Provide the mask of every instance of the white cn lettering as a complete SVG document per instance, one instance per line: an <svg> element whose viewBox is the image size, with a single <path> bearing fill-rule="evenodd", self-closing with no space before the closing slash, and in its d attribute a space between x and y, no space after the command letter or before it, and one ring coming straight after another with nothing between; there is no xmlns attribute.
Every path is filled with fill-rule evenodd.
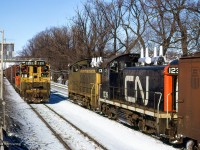
<svg viewBox="0 0 200 150"><path fill-rule="evenodd" d="M132 102L135 103L135 98L133 97L128 96L127 91L127 81L132 81L133 83L134 79L134 76L126 76L125 79L125 97L126 101Z"/></svg>
<svg viewBox="0 0 200 150"><path fill-rule="evenodd" d="M146 76L146 92L144 97L144 90L143 90L141 82L139 76L136 76L134 80L134 76L126 76L125 79L125 98L127 101L135 103L138 97L138 89L140 93L144 104L146 106L148 104L149 92L149 76ZM130 81L135 82L135 97L132 97L128 96L127 91L127 82Z"/></svg>

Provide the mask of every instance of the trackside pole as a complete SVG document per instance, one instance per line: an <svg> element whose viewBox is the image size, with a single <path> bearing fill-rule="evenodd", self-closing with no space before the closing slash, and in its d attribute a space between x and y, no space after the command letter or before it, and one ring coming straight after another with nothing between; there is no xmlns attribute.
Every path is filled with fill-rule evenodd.
<svg viewBox="0 0 200 150"><path fill-rule="evenodd" d="M1 138L0 140L2 141L0 141L1 149L1 150L5 150L4 149L3 136L3 127L1 127L1 132L0 130Z"/></svg>
<svg viewBox="0 0 200 150"><path fill-rule="evenodd" d="M4 40L4 31L2 31L4 30L0 31L2 34L1 50L1 78L0 82L1 80L0 95L0 99L2 103L1 102L2 106L1 109L3 109L2 112L3 113L1 117L1 121L2 120L0 128L1 128L0 131L1 137L0 141L1 139L1 150L4 150L4 146L3 139L4 141L3 136L3 129L5 126L5 113L4 115L5 111L5 102L3 100L3 56Z"/></svg>
<svg viewBox="0 0 200 150"><path fill-rule="evenodd" d="M5 119L5 102L1 99L0 101L2 101L0 109L1 109L2 115L0 117L1 122L0 123L0 150L4 150L5 146L4 135L6 130Z"/></svg>

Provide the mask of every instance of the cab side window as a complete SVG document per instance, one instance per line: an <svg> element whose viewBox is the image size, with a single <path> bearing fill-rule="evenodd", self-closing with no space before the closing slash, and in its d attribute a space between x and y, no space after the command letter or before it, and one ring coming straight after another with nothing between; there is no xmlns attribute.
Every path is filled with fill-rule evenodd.
<svg viewBox="0 0 200 150"><path fill-rule="evenodd" d="M112 72L116 72L117 73L119 68L118 63L117 61L113 61L112 63L111 61L110 68L111 73Z"/></svg>
<svg viewBox="0 0 200 150"><path fill-rule="evenodd" d="M74 65L73 68L73 72L77 72L79 70L79 66L78 65Z"/></svg>

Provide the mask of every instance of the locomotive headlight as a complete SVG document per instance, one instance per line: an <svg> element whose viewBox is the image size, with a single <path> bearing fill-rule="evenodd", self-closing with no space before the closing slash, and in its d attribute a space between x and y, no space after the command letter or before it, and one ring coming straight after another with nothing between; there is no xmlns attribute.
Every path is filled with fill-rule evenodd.
<svg viewBox="0 0 200 150"><path fill-rule="evenodd" d="M22 77L27 78L27 74L22 74Z"/></svg>

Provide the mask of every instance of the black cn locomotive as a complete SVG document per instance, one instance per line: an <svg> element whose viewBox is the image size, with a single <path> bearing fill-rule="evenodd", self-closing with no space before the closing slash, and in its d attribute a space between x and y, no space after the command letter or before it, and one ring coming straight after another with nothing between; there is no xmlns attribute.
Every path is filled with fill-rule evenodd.
<svg viewBox="0 0 200 150"><path fill-rule="evenodd" d="M103 69L104 71L102 75L102 82L100 90L100 99L99 97L100 108L103 113L114 119L118 119L123 122L129 123L130 125L138 127L141 130L150 133L155 133L159 135L162 135L169 139L173 140L176 133L177 115L176 113L177 111L176 103L177 99L177 73L172 74L168 71L172 70L170 65L152 66L141 66L138 62L139 58L139 54L126 54L117 57L104 63Z"/></svg>
<svg viewBox="0 0 200 150"><path fill-rule="evenodd" d="M175 60L167 64L164 63L165 58L161 55L150 58L147 53L145 56L137 54L122 54L124 55L119 55L104 61L100 66L91 66L91 60L86 62L87 65L83 65L76 63L71 66L71 70L69 76L69 93L70 99L74 99L77 100L87 107L89 103L91 109L92 108L98 110L110 118L115 119L135 127L144 132L158 135L160 137L167 139L172 143L182 143L184 139L189 139L188 147L195 147L197 148L200 141L200 135L199 131L200 123L198 117L200 113L198 109L198 99L200 92L198 92L200 85L200 70L198 66L200 63L200 57L195 56L193 57L181 58L180 61ZM188 81L183 77L188 77ZM76 66L79 70L75 70ZM180 70L179 75L178 74L178 69ZM188 121L193 119L193 122ZM188 63L187 68L185 64ZM191 95L193 98L191 101Z"/></svg>

